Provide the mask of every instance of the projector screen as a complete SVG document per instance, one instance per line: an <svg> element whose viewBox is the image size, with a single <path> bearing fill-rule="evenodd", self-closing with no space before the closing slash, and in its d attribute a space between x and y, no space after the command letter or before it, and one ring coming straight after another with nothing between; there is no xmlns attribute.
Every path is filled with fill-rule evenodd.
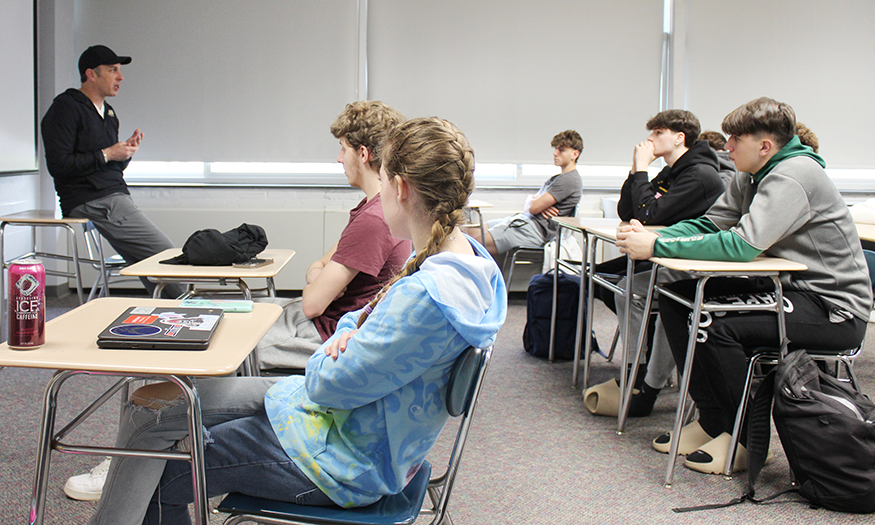
<svg viewBox="0 0 875 525"><path fill-rule="evenodd" d="M4 86L4 98L7 102L0 105L0 173L31 171L36 170L35 88L34 35L34 0L0 0L0 13L4 13L0 20L0 49L5 50L0 55L0 71L4 71L8 76Z"/></svg>

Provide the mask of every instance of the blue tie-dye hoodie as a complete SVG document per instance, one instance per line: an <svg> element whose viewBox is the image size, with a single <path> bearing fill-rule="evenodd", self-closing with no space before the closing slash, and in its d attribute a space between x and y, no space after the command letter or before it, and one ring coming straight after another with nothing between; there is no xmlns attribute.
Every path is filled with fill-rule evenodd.
<svg viewBox="0 0 875 525"><path fill-rule="evenodd" d="M371 504L385 495L400 492L426 457L448 417L443 399L452 365L467 346L485 347L491 345L506 316L507 292L499 269L481 246L472 241L477 257L444 252L429 257L417 272L396 282L347 345L347 349L334 361L320 348L309 360L305 375L285 378L270 389L265 396L266 411L283 448L298 467L337 504L348 507ZM359 311L345 314L327 344L340 334L354 329L360 315Z"/></svg>

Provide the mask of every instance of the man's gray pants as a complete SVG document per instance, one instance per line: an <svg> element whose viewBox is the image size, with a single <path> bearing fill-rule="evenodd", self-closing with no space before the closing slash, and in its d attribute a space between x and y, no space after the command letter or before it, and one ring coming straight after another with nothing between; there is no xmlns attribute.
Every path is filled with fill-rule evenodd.
<svg viewBox="0 0 875 525"><path fill-rule="evenodd" d="M70 217L90 219L100 233L109 243L117 253L123 257L128 264L133 264L174 246L170 238L151 222L147 216L137 207L130 195L117 193L90 201L71 210ZM181 286L169 285L164 288L163 297L174 298L182 294ZM151 296L156 285L144 277L140 277L141 281Z"/></svg>

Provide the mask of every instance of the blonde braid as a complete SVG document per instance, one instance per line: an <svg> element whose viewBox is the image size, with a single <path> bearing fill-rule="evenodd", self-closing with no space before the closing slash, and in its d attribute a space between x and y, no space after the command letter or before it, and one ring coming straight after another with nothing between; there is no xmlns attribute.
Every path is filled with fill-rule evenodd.
<svg viewBox="0 0 875 525"><path fill-rule="evenodd" d="M378 302L385 296L391 286L401 278L416 273L427 258L440 252L441 247L456 226L464 221L463 209L474 186L473 176L474 154L464 134L450 122L432 117L425 119L414 119L398 126L390 132L384 146L383 165L386 173L406 180L419 198L422 214L432 219L431 234L425 247L409 260L402 270L388 282L365 308L358 321L358 326L362 325Z"/></svg>

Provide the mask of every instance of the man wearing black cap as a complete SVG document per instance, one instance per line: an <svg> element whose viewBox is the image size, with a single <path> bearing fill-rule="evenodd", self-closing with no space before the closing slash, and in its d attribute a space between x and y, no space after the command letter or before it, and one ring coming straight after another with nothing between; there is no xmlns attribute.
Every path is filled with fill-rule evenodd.
<svg viewBox="0 0 875 525"><path fill-rule="evenodd" d="M138 128L124 143L118 140L119 121L113 109L105 100L117 95L122 80L121 65L131 63L131 57L118 56L106 46L96 45L85 50L80 57L78 65L82 84L79 89L70 88L55 98L42 121L41 126L48 171L53 178L63 217L89 218L99 231L128 263L134 263L173 246L169 238L155 226L133 202L123 176L123 172L140 145L143 135ZM143 282L150 294L155 286L143 277ZM164 294L178 294L179 290L175 287Z"/></svg>

